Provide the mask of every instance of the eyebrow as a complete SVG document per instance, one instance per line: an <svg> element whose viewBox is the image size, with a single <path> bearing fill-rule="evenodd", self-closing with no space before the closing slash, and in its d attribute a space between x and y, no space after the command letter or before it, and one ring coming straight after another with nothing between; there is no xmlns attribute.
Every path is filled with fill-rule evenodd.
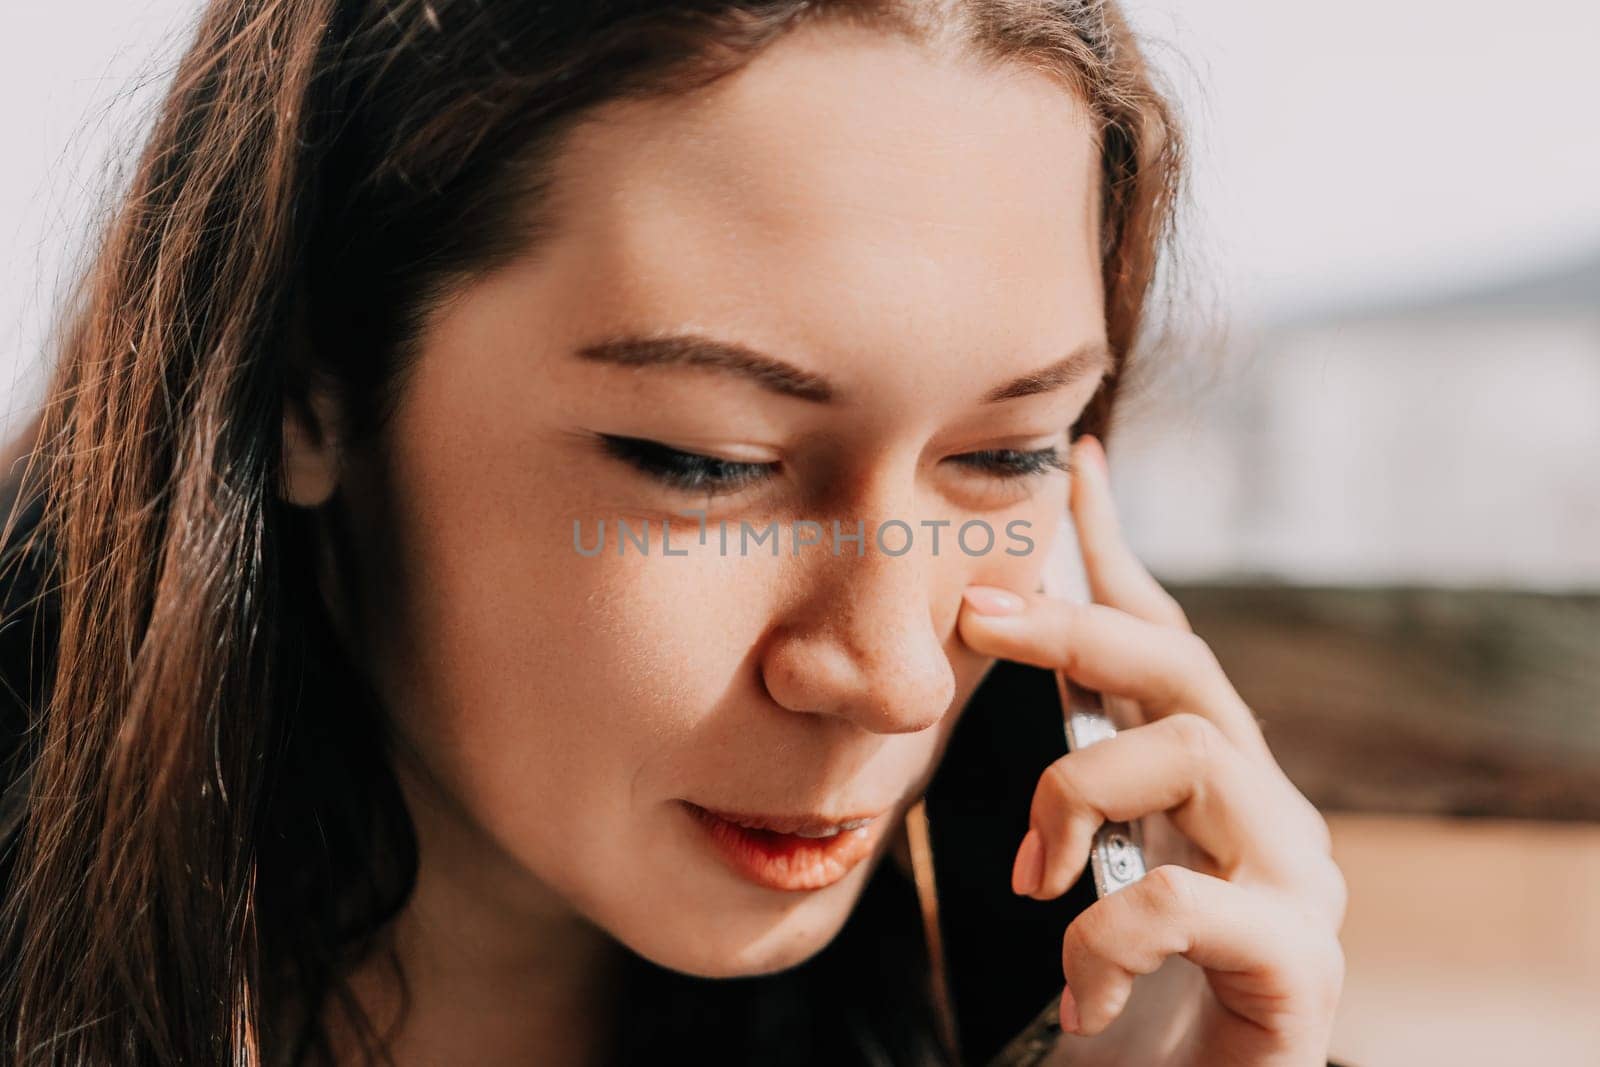
<svg viewBox="0 0 1600 1067"><path fill-rule="evenodd" d="M620 336L581 346L573 353L584 361L631 367L688 366L706 368L744 378L772 392L817 403L830 403L839 393L826 378L736 342L719 340L693 332L651 336ZM1094 375L1108 374L1114 363L1106 342L1097 338L1085 342L1061 359L995 387L983 395L981 403L990 404L1036 395L1062 388Z"/></svg>

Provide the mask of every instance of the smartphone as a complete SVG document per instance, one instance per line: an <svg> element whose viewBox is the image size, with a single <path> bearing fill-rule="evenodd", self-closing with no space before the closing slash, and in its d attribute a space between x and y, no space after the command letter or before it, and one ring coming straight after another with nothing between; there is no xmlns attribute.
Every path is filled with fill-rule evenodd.
<svg viewBox="0 0 1600 1067"><path fill-rule="evenodd" d="M1128 822L1105 822L1094 833L1089 864L1093 874L1097 898L1134 883L1146 873L1142 830L1139 820ZM1114 735L1116 731L1104 709L1101 694L1068 680L1063 671L1055 671L1065 715L1065 732L1070 752Z"/></svg>
<svg viewBox="0 0 1600 1067"><path fill-rule="evenodd" d="M1146 872L1140 821L1103 823L1094 835L1090 858L1097 898L1138 881ZM1055 671L1068 751L1075 751L1115 735L1116 729L1105 709L1101 693L1072 681L1064 671ZM1080 603L1091 601L1072 522L1063 518L1041 576L1041 590L1047 594Z"/></svg>
<svg viewBox="0 0 1600 1067"><path fill-rule="evenodd" d="M1142 829L1139 820L1102 823L1093 836L1088 864L1093 880L1096 900L1133 883L1146 873ZM1117 731L1105 709L1103 695L1070 679L1064 671L1054 670L1068 752L1075 751L1113 736ZM989 1067L1029 1067L1044 1058L1055 1044L1059 1031L1059 993L1051 997L1031 1021L987 1061ZM1042 575L1041 592L1080 603L1091 602L1072 523L1063 520Z"/></svg>

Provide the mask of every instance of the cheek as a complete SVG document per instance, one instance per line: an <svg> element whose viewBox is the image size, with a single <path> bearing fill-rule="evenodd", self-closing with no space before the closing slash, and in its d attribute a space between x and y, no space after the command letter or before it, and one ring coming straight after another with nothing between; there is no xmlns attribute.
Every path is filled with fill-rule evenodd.
<svg viewBox="0 0 1600 1067"><path fill-rule="evenodd" d="M651 555L616 554L617 535L608 520L605 552L589 559L573 544L573 518L583 519L585 540L593 536L597 513L570 478L494 457L528 454L507 448L471 461L441 451L410 454L396 452L385 535L398 549L386 593L392 606L380 671L397 724L460 804L502 846L542 879L581 897L583 870L621 869L641 809L660 800L674 764L683 763L698 724L722 701L762 627L761 575L740 558L661 557L658 525L652 523ZM690 519L672 526L674 544L693 538Z"/></svg>

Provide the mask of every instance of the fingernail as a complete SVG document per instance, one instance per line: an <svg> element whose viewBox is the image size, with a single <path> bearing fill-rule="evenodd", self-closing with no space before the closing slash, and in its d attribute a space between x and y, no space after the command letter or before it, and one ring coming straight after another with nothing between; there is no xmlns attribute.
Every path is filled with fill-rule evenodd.
<svg viewBox="0 0 1600 1067"><path fill-rule="evenodd" d="M1029 895L1037 891L1042 881L1044 870L1044 852L1041 838L1036 829L1030 828L1020 845L1015 861L1012 875L1014 892L1020 895Z"/></svg>
<svg viewBox="0 0 1600 1067"><path fill-rule="evenodd" d="M1027 604L1024 598L1013 592L995 587L976 585L965 588L964 599L981 615L1013 615L1021 613Z"/></svg>
<svg viewBox="0 0 1600 1067"><path fill-rule="evenodd" d="M1079 1025L1079 1019L1075 999L1069 987L1064 987L1061 996L1059 1018L1062 1029L1066 1032L1076 1032Z"/></svg>

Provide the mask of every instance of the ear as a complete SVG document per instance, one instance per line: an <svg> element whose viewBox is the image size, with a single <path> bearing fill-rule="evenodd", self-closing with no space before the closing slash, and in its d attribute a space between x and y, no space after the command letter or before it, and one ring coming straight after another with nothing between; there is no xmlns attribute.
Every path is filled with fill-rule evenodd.
<svg viewBox="0 0 1600 1067"><path fill-rule="evenodd" d="M338 483L343 435L337 398L332 388L319 382L308 389L303 400L285 394L283 406L282 459L283 474L281 494L289 503L304 507L316 507L331 497Z"/></svg>

